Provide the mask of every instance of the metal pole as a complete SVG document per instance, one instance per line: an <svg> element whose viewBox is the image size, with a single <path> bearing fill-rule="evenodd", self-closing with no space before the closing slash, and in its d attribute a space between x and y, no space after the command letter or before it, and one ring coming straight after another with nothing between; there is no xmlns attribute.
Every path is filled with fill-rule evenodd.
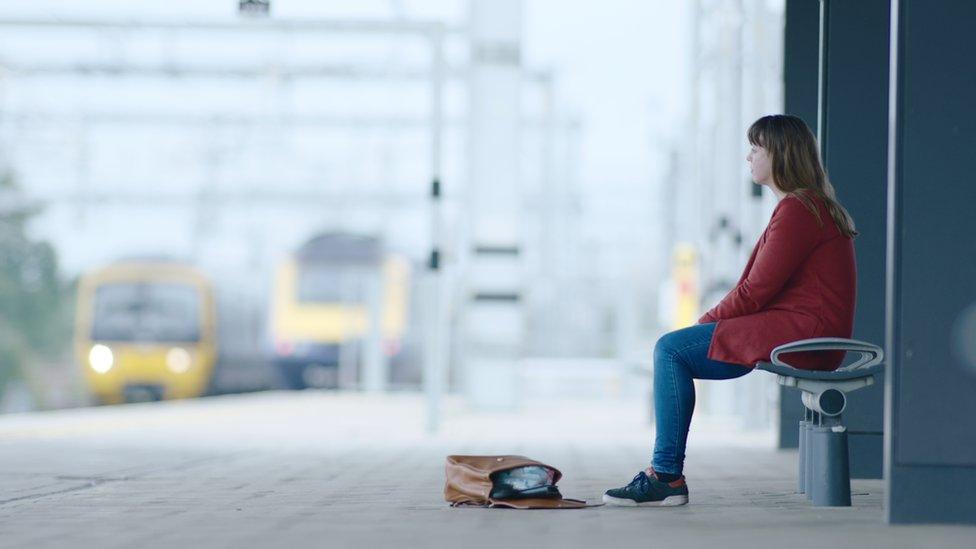
<svg viewBox="0 0 976 549"><path fill-rule="evenodd" d="M820 16L818 64L818 91L817 136L822 162L827 165L825 138L827 134L826 129L826 89L828 84L827 79L828 75L827 70L828 59L827 55L829 38L829 0L820 0Z"/></svg>
<svg viewBox="0 0 976 549"><path fill-rule="evenodd" d="M342 341L340 341L337 371L337 388L342 390L357 389L359 385L359 363L361 358L360 345L352 336L354 329L349 315L342 315ZM358 297L353 290L354 279L355 275L349 271L349 266L338 266L341 278L340 287L342 296L341 301L346 304L354 302Z"/></svg>
<svg viewBox="0 0 976 549"><path fill-rule="evenodd" d="M442 90L444 77L443 28L430 31L429 37L431 50L430 129L430 170L431 174L430 209L431 249L426 276L427 282L427 324L423 383L427 401L427 431L433 434L440 428L441 397L445 389L447 379L446 354L447 327L445 321L445 298L443 274L443 231L441 165L442 147Z"/></svg>
<svg viewBox="0 0 976 549"><path fill-rule="evenodd" d="M374 20L343 20L283 19L189 20L167 21L92 19L59 19L3 18L0 22L0 27L23 27L101 29L116 30L189 30L229 32L319 32L387 35L392 34L413 34L423 36L451 34L464 34L464 27L447 27L436 21Z"/></svg>
<svg viewBox="0 0 976 549"><path fill-rule="evenodd" d="M384 266L381 260L375 271L366 274L366 300L368 307L368 331L365 343L364 356L365 360L364 385L367 392L378 393L385 390L388 377L388 365L383 348L383 323L385 298L384 293Z"/></svg>

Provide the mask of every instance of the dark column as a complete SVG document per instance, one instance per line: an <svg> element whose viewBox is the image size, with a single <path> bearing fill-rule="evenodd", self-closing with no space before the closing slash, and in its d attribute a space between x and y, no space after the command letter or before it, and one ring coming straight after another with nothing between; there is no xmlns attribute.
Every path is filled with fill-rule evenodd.
<svg viewBox="0 0 976 549"><path fill-rule="evenodd" d="M854 337L881 345L884 338L884 283L887 117L889 1L885 0L788 0L786 7L786 27L784 61L785 110L804 119L821 137L822 153L839 198L852 215L860 234L856 240L858 284ZM854 478L881 478L882 469L883 384L851 393L845 422L849 429L851 473ZM780 448L797 447L796 424L804 413L797 390L782 388L780 411ZM822 76L819 54L823 48Z"/></svg>
<svg viewBox="0 0 976 549"><path fill-rule="evenodd" d="M787 0L785 8L784 63L784 99L785 113L801 117L815 132L817 127L818 100L819 0ZM803 407L800 401L800 392L796 389L780 387L779 448L796 448L798 444L797 422L803 417Z"/></svg>
<svg viewBox="0 0 976 549"><path fill-rule="evenodd" d="M887 162L887 141L889 37L889 0L823 0L826 33L821 114L823 125L821 146L829 177L836 189L838 198L853 216L859 235L855 240L858 280L854 338L880 345L884 342L884 304ZM844 415L849 434L851 473L854 478L882 478L884 383L850 394L848 409Z"/></svg>
<svg viewBox="0 0 976 549"><path fill-rule="evenodd" d="M801 117L812 129L817 130L818 97L819 11L819 0L787 0L785 8L784 65L784 103L786 113Z"/></svg>
<svg viewBox="0 0 976 549"><path fill-rule="evenodd" d="M888 275L886 297L886 345L888 369L885 423L886 516L890 522L976 522L976 376L976 192L974 154L976 150L976 32L976 2L962 1L893 0L891 108L889 154Z"/></svg>

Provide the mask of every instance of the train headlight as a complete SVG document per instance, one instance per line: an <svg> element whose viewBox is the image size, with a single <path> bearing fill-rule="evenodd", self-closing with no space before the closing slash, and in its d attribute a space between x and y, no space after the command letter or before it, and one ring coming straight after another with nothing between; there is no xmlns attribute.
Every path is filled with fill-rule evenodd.
<svg viewBox="0 0 976 549"><path fill-rule="evenodd" d="M166 364L170 371L174 373L179 374L187 372L191 365L191 357L188 351L179 347L174 347L169 350L166 356Z"/></svg>
<svg viewBox="0 0 976 549"><path fill-rule="evenodd" d="M90 367L96 372L100 374L104 374L111 370L114 364L114 356L112 350L107 346L100 344L96 344L91 349L88 356Z"/></svg>

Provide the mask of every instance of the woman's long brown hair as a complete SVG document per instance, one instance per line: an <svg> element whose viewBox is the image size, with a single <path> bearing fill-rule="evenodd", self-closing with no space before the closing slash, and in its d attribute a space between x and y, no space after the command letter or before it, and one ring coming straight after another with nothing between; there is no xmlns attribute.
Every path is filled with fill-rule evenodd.
<svg viewBox="0 0 976 549"><path fill-rule="evenodd" d="M834 188L828 179L820 158L815 137L803 120L792 115L769 115L759 119L751 125L748 131L748 139L751 144L765 149L770 157L773 182L782 191L797 198L813 212L821 226L823 225L819 210L810 198L811 193L823 200L839 231L850 239L857 235L852 217L837 199Z"/></svg>

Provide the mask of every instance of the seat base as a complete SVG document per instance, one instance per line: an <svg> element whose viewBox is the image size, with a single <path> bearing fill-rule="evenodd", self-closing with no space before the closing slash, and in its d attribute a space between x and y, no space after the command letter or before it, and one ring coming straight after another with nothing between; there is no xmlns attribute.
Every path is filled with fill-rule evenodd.
<svg viewBox="0 0 976 549"><path fill-rule="evenodd" d="M807 481L807 494L813 506L851 506L850 478L847 433L843 426L814 426L809 429L805 459L810 461L810 477Z"/></svg>

